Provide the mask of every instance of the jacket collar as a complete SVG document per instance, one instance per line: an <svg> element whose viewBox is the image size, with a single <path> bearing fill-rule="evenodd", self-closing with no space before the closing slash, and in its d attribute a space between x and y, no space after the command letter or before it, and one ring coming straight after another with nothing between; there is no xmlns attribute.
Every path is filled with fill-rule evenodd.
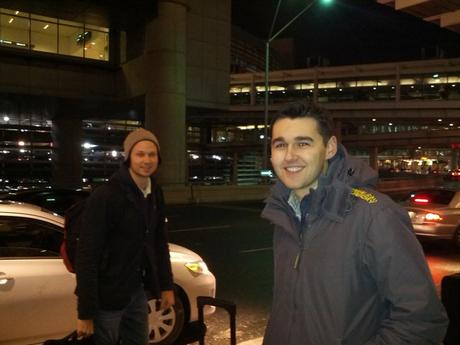
<svg viewBox="0 0 460 345"><path fill-rule="evenodd" d="M131 176L129 172L129 168L124 164L122 164L119 169L119 170L114 173L111 177L109 181L112 183L116 183L120 185L129 195L135 195L137 199L139 197L145 198L142 192L136 184ZM155 193L156 183L155 179L151 175L150 179L151 193Z"/></svg>
<svg viewBox="0 0 460 345"><path fill-rule="evenodd" d="M311 199L309 212L311 215L312 219L324 216L332 221L339 222L343 221L344 216L350 211L354 199L351 194L352 188L363 186L374 186L378 179L378 175L363 161L349 156L345 148L341 145L339 145L337 154L329 161L329 166L326 174L320 177L318 187L310 192ZM266 206L267 212L263 211L262 216L274 222L272 210L282 210L285 212L291 208L288 203L291 190L278 180L272 189L271 194L266 200ZM294 211L289 210L287 214L294 214Z"/></svg>

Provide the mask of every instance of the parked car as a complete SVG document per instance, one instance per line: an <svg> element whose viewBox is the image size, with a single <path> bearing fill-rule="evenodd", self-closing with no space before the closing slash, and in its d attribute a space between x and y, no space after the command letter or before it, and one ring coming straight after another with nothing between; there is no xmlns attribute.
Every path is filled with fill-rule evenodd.
<svg viewBox="0 0 460 345"><path fill-rule="evenodd" d="M90 190L76 189L52 188L41 188L37 189L33 189L23 190L5 193L0 194L0 199L5 200L9 200L25 202L43 207L60 215L64 215L65 211L70 208L73 204L88 197L90 193Z"/></svg>
<svg viewBox="0 0 460 345"><path fill-rule="evenodd" d="M449 174L450 179L454 181L459 181L460 179L460 169L454 169L450 171Z"/></svg>
<svg viewBox="0 0 460 345"><path fill-rule="evenodd" d="M428 188L416 191L411 194L405 205L411 219L416 235L422 238L430 238L450 240L460 249L460 191L452 190L441 188Z"/></svg>
<svg viewBox="0 0 460 345"><path fill-rule="evenodd" d="M76 327L76 318L75 275L67 271L58 252L63 236L63 218L35 205L10 201L0 201L0 345L19 345L40 343L47 339L60 338L71 332ZM160 310L158 300L149 301L151 311L149 316L151 344L169 345L178 337L187 322L197 320L196 296L215 296L215 278L199 255L181 246L170 244L169 246L176 291L176 306L165 311ZM208 315L214 311L214 307L208 307L203 311Z"/></svg>

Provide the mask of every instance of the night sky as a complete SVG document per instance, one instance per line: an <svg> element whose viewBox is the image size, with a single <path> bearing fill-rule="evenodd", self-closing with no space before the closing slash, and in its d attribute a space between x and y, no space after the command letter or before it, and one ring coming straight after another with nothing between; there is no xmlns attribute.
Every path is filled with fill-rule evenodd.
<svg viewBox="0 0 460 345"><path fill-rule="evenodd" d="M294 37L296 49L296 67L305 67L307 56L328 58L331 65L371 63L422 59L422 49L425 49L425 58L436 58L437 46L443 57L460 57L460 34L445 29L441 29L438 25L426 22L419 18L397 11L390 7L378 4L375 0L335 0L332 5L324 6L320 5L318 1L279 37ZM268 34L278 0L232 0L232 23L265 40ZM308 2L303 0L283 0L281 6L274 32L278 30L304 8Z"/></svg>

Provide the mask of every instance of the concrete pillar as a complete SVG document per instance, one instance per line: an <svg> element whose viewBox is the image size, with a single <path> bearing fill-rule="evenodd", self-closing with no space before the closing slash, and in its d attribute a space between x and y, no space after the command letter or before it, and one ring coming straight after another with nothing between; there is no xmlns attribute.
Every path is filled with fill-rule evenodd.
<svg viewBox="0 0 460 345"><path fill-rule="evenodd" d="M369 148L369 164L374 170L378 171L378 147L374 146L374 147Z"/></svg>
<svg viewBox="0 0 460 345"><path fill-rule="evenodd" d="M398 102L400 101L401 97L401 86L400 81L400 68L398 65L396 68L396 72L395 89L395 101Z"/></svg>
<svg viewBox="0 0 460 345"><path fill-rule="evenodd" d="M146 92L145 99L145 127L153 132L158 136L161 147L162 165L159 171L158 178L162 184L185 184L186 176L186 96L185 92L186 78L186 0L158 0L158 17L146 24L145 39L144 64Z"/></svg>
<svg viewBox="0 0 460 345"><path fill-rule="evenodd" d="M342 121L340 120L336 120L334 121L335 133L337 138L337 142L340 143L341 143L342 137Z"/></svg>
<svg viewBox="0 0 460 345"><path fill-rule="evenodd" d="M457 169L458 167L458 162L459 148L452 148L451 155L451 169Z"/></svg>
<svg viewBox="0 0 460 345"><path fill-rule="evenodd" d="M231 179L230 183L236 185L238 181L238 160L239 156L238 152L234 152L233 155L233 159L232 170Z"/></svg>
<svg viewBox="0 0 460 345"><path fill-rule="evenodd" d="M252 74L250 88L250 105L252 106L256 105L256 97L257 91L254 80L254 74Z"/></svg>
<svg viewBox="0 0 460 345"><path fill-rule="evenodd" d="M83 173L82 162L82 120L77 118L66 118L62 117L53 119L52 125L53 155L52 159L53 165L53 169L52 186L60 188L77 188L81 186Z"/></svg>
<svg viewBox="0 0 460 345"><path fill-rule="evenodd" d="M313 93L313 97L312 101L315 102L317 102L318 98L319 88L318 74L318 70L316 68L315 70L314 87Z"/></svg>

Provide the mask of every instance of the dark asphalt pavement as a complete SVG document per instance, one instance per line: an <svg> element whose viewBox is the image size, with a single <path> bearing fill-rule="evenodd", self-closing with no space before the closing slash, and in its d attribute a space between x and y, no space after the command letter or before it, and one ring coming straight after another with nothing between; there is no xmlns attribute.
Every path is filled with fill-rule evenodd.
<svg viewBox="0 0 460 345"><path fill-rule="evenodd" d="M273 278L272 253L272 226L259 217L264 204L260 202L233 202L209 204L178 205L168 206L169 232L170 241L189 248L200 254L216 277L217 283L217 297L237 303L237 343L262 337L270 310ZM460 251L454 250L450 244L440 243L424 244L425 255L439 292L441 277L460 271ZM229 323L228 314L222 310L218 310L206 318L207 329L206 345L220 345L229 343Z"/></svg>

